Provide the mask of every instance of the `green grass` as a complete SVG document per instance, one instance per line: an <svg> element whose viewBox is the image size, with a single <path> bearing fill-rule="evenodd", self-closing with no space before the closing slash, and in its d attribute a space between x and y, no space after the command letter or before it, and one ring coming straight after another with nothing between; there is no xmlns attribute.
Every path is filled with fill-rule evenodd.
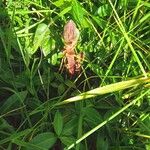
<svg viewBox="0 0 150 150"><path fill-rule="evenodd" d="M150 15L149 11L150 7L148 0L103 0L99 1L93 0L55 0L43 1L39 0L31 1L27 0L23 1L18 0L4 2L0 0L0 149L5 150L35 150L62 149L89 150L93 149L102 150L150 150L150 38ZM62 50L64 45L62 36L64 24L71 18L76 24L80 32L80 37L76 49L77 53L84 52L84 59L81 66L82 71L71 78L65 69L59 71L60 65L63 58Z"/></svg>

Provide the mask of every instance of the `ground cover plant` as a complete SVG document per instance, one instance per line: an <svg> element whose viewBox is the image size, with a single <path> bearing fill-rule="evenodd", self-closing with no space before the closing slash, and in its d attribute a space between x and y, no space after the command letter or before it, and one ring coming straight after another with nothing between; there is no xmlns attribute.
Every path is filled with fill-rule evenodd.
<svg viewBox="0 0 150 150"><path fill-rule="evenodd" d="M0 149L5 150L60 150L64 149L87 150L150 150L150 38L150 11L150 4L148 0L52 0L37 0L31 1L27 0L3 1L0 0ZM73 21L80 33L78 41L75 49L75 54L83 54L83 60L74 58L76 64L80 60L80 71L75 71L70 75L66 64L62 63L64 56L63 50L65 43L63 36L64 25L70 20ZM70 56L66 55L68 60Z"/></svg>

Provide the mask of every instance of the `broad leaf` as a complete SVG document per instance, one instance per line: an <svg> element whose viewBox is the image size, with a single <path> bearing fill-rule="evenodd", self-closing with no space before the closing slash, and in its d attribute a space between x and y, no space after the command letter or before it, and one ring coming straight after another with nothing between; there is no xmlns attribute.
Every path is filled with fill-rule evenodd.
<svg viewBox="0 0 150 150"><path fill-rule="evenodd" d="M50 31L48 27L49 26L43 23L42 23L40 24L39 24L36 30L33 42L33 47L32 51L29 52L30 55L34 54L40 46L41 48L42 46L42 50L45 56L49 54L51 41L50 40Z"/></svg>
<svg viewBox="0 0 150 150"><path fill-rule="evenodd" d="M95 127L93 126L100 124L98 123L102 122L102 118L98 111L95 109L91 107L88 107L84 109L83 112L85 116L85 120L89 123L90 126L91 124L91 127Z"/></svg>
<svg viewBox="0 0 150 150"><path fill-rule="evenodd" d="M66 123L65 122L63 130L62 134L68 136L76 133L78 124L78 117L74 117L74 118L70 120Z"/></svg>
<svg viewBox="0 0 150 150"><path fill-rule="evenodd" d="M63 128L63 119L61 114L58 110L55 114L54 121L54 129L57 135L60 136L61 133Z"/></svg>
<svg viewBox="0 0 150 150"><path fill-rule="evenodd" d="M65 145L67 146L75 142L75 138L74 137L70 137L69 135L69 137L65 136L61 137L60 138L61 142Z"/></svg>
<svg viewBox="0 0 150 150"><path fill-rule="evenodd" d="M49 150L55 143L57 139L53 133L49 132L47 132L39 134L32 139L29 143L30 147L26 148L26 150Z"/></svg>

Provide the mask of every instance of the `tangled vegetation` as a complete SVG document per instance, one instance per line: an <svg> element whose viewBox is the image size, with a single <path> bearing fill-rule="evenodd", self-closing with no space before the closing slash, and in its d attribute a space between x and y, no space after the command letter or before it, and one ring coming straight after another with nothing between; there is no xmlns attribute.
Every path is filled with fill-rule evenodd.
<svg viewBox="0 0 150 150"><path fill-rule="evenodd" d="M35 0L31 1L27 0L21 1L22 0L8 1L0 0L0 149L5 150L61 150L65 149L86 150L150 150L150 37L150 4L148 0L45 0ZM74 62L80 64L80 71L77 71L70 76L66 66L65 56L63 52L63 48L65 44L63 37L64 26L69 20L73 20L77 27L80 33L74 54L83 54L83 59L76 59L72 54ZM66 55L68 62L71 55Z"/></svg>

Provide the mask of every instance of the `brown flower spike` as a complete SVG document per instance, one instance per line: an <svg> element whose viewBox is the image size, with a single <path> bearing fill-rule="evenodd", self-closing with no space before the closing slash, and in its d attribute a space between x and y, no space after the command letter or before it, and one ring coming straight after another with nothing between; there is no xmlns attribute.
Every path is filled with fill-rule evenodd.
<svg viewBox="0 0 150 150"><path fill-rule="evenodd" d="M64 52L66 59L66 68L68 71L71 77L75 74L75 72L79 73L80 71L81 66L80 62L81 58L77 58L82 56L82 54L77 55L75 52L75 47L76 47L79 36L79 31L76 27L75 23L71 20L70 19L64 27L63 37L64 39Z"/></svg>

